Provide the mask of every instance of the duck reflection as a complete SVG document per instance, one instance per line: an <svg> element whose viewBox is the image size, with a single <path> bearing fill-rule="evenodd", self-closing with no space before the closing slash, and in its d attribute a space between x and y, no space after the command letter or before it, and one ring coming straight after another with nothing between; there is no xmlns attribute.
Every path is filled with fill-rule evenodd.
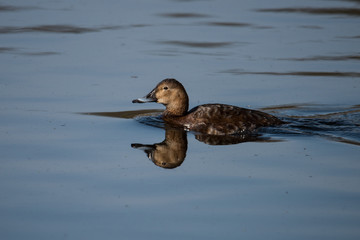
<svg viewBox="0 0 360 240"><path fill-rule="evenodd" d="M147 155L150 160L156 165L160 167L165 168L171 169L180 166L183 162L186 156L187 148L188 144L187 139L187 133L183 130L174 128L166 127L165 136L165 140L159 143L151 144L150 145L146 144L135 143L131 144L132 147L138 149L143 150Z"/></svg>
<svg viewBox="0 0 360 240"><path fill-rule="evenodd" d="M199 141L209 145L228 145L241 143L245 142L256 141L274 141L267 138L265 138L258 134L252 133L251 134L247 134L227 135L219 135L221 136L213 135L207 135L199 134L195 135L195 138Z"/></svg>
<svg viewBox="0 0 360 240"><path fill-rule="evenodd" d="M165 139L159 143L149 144L133 143L130 147L144 151L150 160L156 165L163 168L172 169L178 167L182 164L186 157L187 147L188 149L187 132L180 128L176 128L165 125ZM225 145L236 144L244 142L253 141L267 141L265 142L275 141L268 138L261 137L260 135L252 135L246 134L243 135L223 136L196 134L195 137L198 141L211 145Z"/></svg>
<svg viewBox="0 0 360 240"><path fill-rule="evenodd" d="M163 122L159 116L162 111L163 110L152 109L148 110L127 111L119 112L102 112L82 113L82 114L106 117L110 117L128 119L135 119L139 122L147 125L160 128L165 130L165 138L161 143L148 144L136 143L130 144L132 148L144 151L150 160L157 166L168 169L172 169L180 166L185 160L188 147L188 143L187 136L188 132L182 128L170 125ZM209 145L225 145L236 144L246 142L275 142L280 140L274 140L269 137L265 137L255 132L245 134L225 135L210 135L193 132L191 132L195 137L195 139Z"/></svg>

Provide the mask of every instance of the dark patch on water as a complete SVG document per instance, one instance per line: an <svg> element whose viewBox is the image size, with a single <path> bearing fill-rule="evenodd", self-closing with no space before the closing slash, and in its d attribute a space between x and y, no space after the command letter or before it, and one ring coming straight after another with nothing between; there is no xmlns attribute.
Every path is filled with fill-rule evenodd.
<svg viewBox="0 0 360 240"><path fill-rule="evenodd" d="M4 34L25 33L31 32L54 33L78 34L86 33L97 32L99 32L105 30L117 30L121 29L134 28L150 26L147 24L132 24L134 25L114 26L89 27L82 27L71 25L44 25L24 27L9 27L11 26L0 27L0 34Z"/></svg>
<svg viewBox="0 0 360 240"><path fill-rule="evenodd" d="M285 13L303 13L308 14L327 15L345 15L359 17L360 15L360 9L356 8L313 8L309 7L299 8L294 8L288 7L290 8L277 8L261 9L257 9L256 11L260 12L264 12Z"/></svg>
<svg viewBox="0 0 360 240"><path fill-rule="evenodd" d="M43 52L25 52L19 53L19 54L27 56L42 56L57 55L62 54L58 52L49 51L45 51Z"/></svg>
<svg viewBox="0 0 360 240"><path fill-rule="evenodd" d="M257 75L266 75L287 76L302 76L321 77L360 77L360 72L332 72L312 71L304 71L284 72L256 72L244 71L240 69L230 69L228 70L220 71L220 73L229 73L235 75L244 75L248 74Z"/></svg>
<svg viewBox="0 0 360 240"><path fill-rule="evenodd" d="M28 56L42 56L57 55L61 54L60 52L48 51L34 52L30 52L22 50L18 49L20 48L6 47L0 47L0 54L4 53L7 54L12 54Z"/></svg>
<svg viewBox="0 0 360 240"><path fill-rule="evenodd" d="M360 55L344 55L340 56L317 56L301 58L282 58L278 60L283 60L300 61L339 61L356 60L360 60Z"/></svg>
<svg viewBox="0 0 360 240"><path fill-rule="evenodd" d="M298 27L302 28L311 29L320 30L324 28L316 25L303 25Z"/></svg>
<svg viewBox="0 0 360 240"><path fill-rule="evenodd" d="M229 46L235 44L235 42L204 42L186 41L181 41L176 40L172 41L161 41L158 43L164 44L180 46L186 47L201 48L216 48Z"/></svg>
<svg viewBox="0 0 360 240"><path fill-rule="evenodd" d="M274 27L268 26L263 26L255 25L250 23L234 22L219 22L215 21L213 22L200 22L197 24L203 25L217 27L225 27L238 28L242 28L246 27L258 29L269 29ZM191 26L194 26L195 24L196 23L191 23Z"/></svg>
<svg viewBox="0 0 360 240"><path fill-rule="evenodd" d="M337 38L350 39L355 39L360 38L360 35L356 35L354 36L340 36Z"/></svg>
<svg viewBox="0 0 360 240"><path fill-rule="evenodd" d="M166 57L179 56L184 54L199 55L208 56L221 57L225 56L229 56L233 53L225 52L209 52L191 51L181 51L178 49L160 49L162 50L151 51L147 51L145 52L152 55L161 56L168 56Z"/></svg>
<svg viewBox="0 0 360 240"><path fill-rule="evenodd" d="M165 13L155 14L158 16L170 18L207 18L212 16L205 14L194 13L184 12L179 12L177 13Z"/></svg>
<svg viewBox="0 0 360 240"><path fill-rule="evenodd" d="M12 52L18 50L16 48L8 47L0 47L0 53L7 53Z"/></svg>
<svg viewBox="0 0 360 240"><path fill-rule="evenodd" d="M231 27L252 27L253 25L248 23L234 22L207 22L204 24L212 26Z"/></svg>
<svg viewBox="0 0 360 240"><path fill-rule="evenodd" d="M37 10L42 8L30 6L21 6L5 5L0 5L0 12L5 12L9 11L11 12L27 10Z"/></svg>
<svg viewBox="0 0 360 240"><path fill-rule="evenodd" d="M171 1L180 2L190 2L203 1L212 1L210 0L173 0Z"/></svg>
<svg viewBox="0 0 360 240"><path fill-rule="evenodd" d="M360 0L344 0L346 1L353 2L359 4L360 4Z"/></svg>

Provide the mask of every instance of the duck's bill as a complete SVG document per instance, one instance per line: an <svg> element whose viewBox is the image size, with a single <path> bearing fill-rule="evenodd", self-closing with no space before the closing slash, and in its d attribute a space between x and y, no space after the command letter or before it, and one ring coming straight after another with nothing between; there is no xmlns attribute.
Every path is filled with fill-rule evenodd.
<svg viewBox="0 0 360 240"><path fill-rule="evenodd" d="M148 145L142 144L134 143L130 145L132 146L130 147L144 151L147 155L150 160L153 161L153 153L156 149L156 145Z"/></svg>
<svg viewBox="0 0 360 240"><path fill-rule="evenodd" d="M156 99L152 98L137 98L139 99L135 99L131 102L134 103L143 103L152 102L156 102Z"/></svg>
<svg viewBox="0 0 360 240"><path fill-rule="evenodd" d="M131 102L134 103L142 103L153 102L157 102L157 99L155 94L156 90L156 88L154 89L144 97L142 98L135 99Z"/></svg>

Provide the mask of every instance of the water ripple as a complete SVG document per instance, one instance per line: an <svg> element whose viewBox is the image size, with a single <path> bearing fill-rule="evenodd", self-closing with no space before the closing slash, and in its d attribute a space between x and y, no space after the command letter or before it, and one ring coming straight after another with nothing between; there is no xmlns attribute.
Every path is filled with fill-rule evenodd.
<svg viewBox="0 0 360 240"><path fill-rule="evenodd" d="M320 105L301 104L298 105L278 106L271 108L265 108L261 110L276 112L278 114L282 115L287 124L283 126L275 128L264 129L264 131L273 134L282 135L286 137L288 135L299 135L318 136L328 140L350 144L360 146L360 106L358 105L347 107L328 106Z"/></svg>
<svg viewBox="0 0 360 240"><path fill-rule="evenodd" d="M113 26L90 27L82 27L71 25L43 25L24 27L18 27L6 26L0 27L0 34L6 34L23 33L31 32L54 33L62 33L79 34L93 32L99 32L103 30L114 30L132 28L145 27L150 25L146 24L133 24L135 25Z"/></svg>
<svg viewBox="0 0 360 240"><path fill-rule="evenodd" d="M210 15L204 14L195 13L185 12L179 12L177 13L165 13L155 14L158 16L170 18L204 18L211 17Z"/></svg>
<svg viewBox="0 0 360 240"><path fill-rule="evenodd" d="M203 48L213 48L224 47L229 46L235 44L235 42L205 42L187 41L182 41L174 40L172 41L161 41L158 43L164 44L180 46L188 47Z"/></svg>
<svg viewBox="0 0 360 240"><path fill-rule="evenodd" d="M302 13L309 14L328 15L345 15L359 17L360 15L360 9L356 8L313 8L309 7L299 8L294 8L288 7L290 8L277 8L261 9L257 9L256 11L260 12L264 12L285 13Z"/></svg>
<svg viewBox="0 0 360 240"><path fill-rule="evenodd" d="M266 75L287 76L302 76L321 77L360 77L360 72L332 72L312 71L304 71L284 72L257 72L245 71L238 69L230 69L228 70L221 71L218 73L229 73L235 75L244 75L249 74L262 75Z"/></svg>
<svg viewBox="0 0 360 240"><path fill-rule="evenodd" d="M42 56L57 55L61 54L60 52L50 51L41 51L37 52L31 51L32 52L22 50L18 48L10 47L0 47L0 54L4 53L7 54L12 54L28 56Z"/></svg>
<svg viewBox="0 0 360 240"><path fill-rule="evenodd" d="M253 25L248 23L234 22L207 22L204 24L208 25L213 26L232 27L252 27Z"/></svg>
<svg viewBox="0 0 360 240"><path fill-rule="evenodd" d="M12 12L16 11L31 10L37 10L42 8L30 6L21 6L5 5L0 5L0 12L4 12L8 11Z"/></svg>
<svg viewBox="0 0 360 240"><path fill-rule="evenodd" d="M360 60L360 55L353 54L355 55L351 55L333 56L318 56L299 58L282 58L278 60L283 60L300 61L339 61L356 60Z"/></svg>

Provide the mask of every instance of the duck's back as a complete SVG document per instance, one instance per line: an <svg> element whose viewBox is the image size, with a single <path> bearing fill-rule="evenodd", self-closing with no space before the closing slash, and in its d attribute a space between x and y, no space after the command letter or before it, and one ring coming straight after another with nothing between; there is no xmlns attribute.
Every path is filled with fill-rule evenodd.
<svg viewBox="0 0 360 240"><path fill-rule="evenodd" d="M223 104L204 104L191 109L187 115L182 118L182 125L183 125L190 130L213 135L223 135L249 132L259 127L277 125L282 123L282 121L275 117L266 113L254 110Z"/></svg>

